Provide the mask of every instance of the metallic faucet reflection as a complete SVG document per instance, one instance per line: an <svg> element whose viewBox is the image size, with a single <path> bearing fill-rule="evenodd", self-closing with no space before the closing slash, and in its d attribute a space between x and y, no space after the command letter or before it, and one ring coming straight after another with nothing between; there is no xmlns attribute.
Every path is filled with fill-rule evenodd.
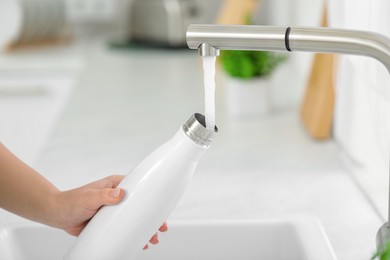
<svg viewBox="0 0 390 260"><path fill-rule="evenodd" d="M371 32L354 30L327 28L317 28L301 27L293 28L287 27L243 25L221 25L193 24L188 27L186 36L189 48L198 50L200 56L218 56L220 50L248 50L271 51L297 51L327 53L352 54L371 57L380 61L387 69L390 74L390 39L380 34ZM376 238L378 250L382 251L386 248L386 244L390 242L390 192L389 195L389 207L388 220L379 230Z"/></svg>

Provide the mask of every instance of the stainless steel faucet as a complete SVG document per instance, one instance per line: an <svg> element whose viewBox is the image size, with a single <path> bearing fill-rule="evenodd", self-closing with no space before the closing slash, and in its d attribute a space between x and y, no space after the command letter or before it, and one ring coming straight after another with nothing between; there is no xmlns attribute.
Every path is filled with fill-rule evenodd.
<svg viewBox="0 0 390 260"><path fill-rule="evenodd" d="M204 56L218 56L220 50L246 50L279 51L297 51L327 53L351 54L371 57L380 61L387 69L390 74L390 39L380 34L371 32L363 31L328 28L316 28L302 27L290 28L270 26L236 25L211 25L193 24L188 27L186 36L188 46L192 49L198 49L199 55ZM388 221L379 229L376 239L378 250L382 252L390 241L390 191L389 194L389 204Z"/></svg>

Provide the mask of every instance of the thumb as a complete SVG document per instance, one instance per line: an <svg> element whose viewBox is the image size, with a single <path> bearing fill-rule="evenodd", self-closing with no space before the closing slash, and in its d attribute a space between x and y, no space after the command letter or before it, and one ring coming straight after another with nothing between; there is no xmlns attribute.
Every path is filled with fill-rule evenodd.
<svg viewBox="0 0 390 260"><path fill-rule="evenodd" d="M116 188L106 188L98 190L96 190L91 202L94 204L94 208L99 208L104 205L114 205L119 203L123 198L125 193L123 189L122 189L118 187Z"/></svg>
<svg viewBox="0 0 390 260"><path fill-rule="evenodd" d="M114 188L110 188L104 189L104 196L106 200L104 201L104 205L111 205L119 203L123 198L125 193L124 194L124 190L118 187ZM109 193L109 196L107 196L107 193Z"/></svg>

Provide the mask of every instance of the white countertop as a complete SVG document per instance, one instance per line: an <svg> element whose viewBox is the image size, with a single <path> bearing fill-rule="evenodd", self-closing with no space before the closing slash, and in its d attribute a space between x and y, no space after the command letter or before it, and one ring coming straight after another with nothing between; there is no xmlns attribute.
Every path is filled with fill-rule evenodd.
<svg viewBox="0 0 390 260"><path fill-rule="evenodd" d="M340 159L340 150L333 141L315 142L306 135L299 121L298 108L276 111L270 115L249 120L232 120L226 115L223 102L223 88L219 86L217 92L217 124L220 130L212 146L202 159L195 175L181 202L172 214L171 219L243 219L274 218L298 214L306 214L317 217L323 224L336 254L340 260L370 259L374 251L376 230L382 225L382 221L376 214L363 193L357 186ZM188 117L195 112L203 112L203 86L201 64L195 52L183 50L158 50L146 49L110 51L106 46L96 45L87 51L85 68L73 93L51 136L35 166L37 170L62 189L72 188L113 173L126 173L158 146L171 137ZM12 216L2 212L2 222L12 221ZM287 84L290 79L287 74L283 82ZM289 74L287 66L284 71Z"/></svg>

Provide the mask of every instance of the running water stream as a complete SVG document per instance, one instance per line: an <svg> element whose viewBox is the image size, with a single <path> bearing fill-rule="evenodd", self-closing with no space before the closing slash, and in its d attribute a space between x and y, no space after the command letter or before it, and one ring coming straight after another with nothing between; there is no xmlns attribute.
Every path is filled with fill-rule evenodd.
<svg viewBox="0 0 390 260"><path fill-rule="evenodd" d="M203 59L204 80L205 92L205 110L206 128L209 129L214 129L215 125L215 71L216 57L214 56L204 56Z"/></svg>

